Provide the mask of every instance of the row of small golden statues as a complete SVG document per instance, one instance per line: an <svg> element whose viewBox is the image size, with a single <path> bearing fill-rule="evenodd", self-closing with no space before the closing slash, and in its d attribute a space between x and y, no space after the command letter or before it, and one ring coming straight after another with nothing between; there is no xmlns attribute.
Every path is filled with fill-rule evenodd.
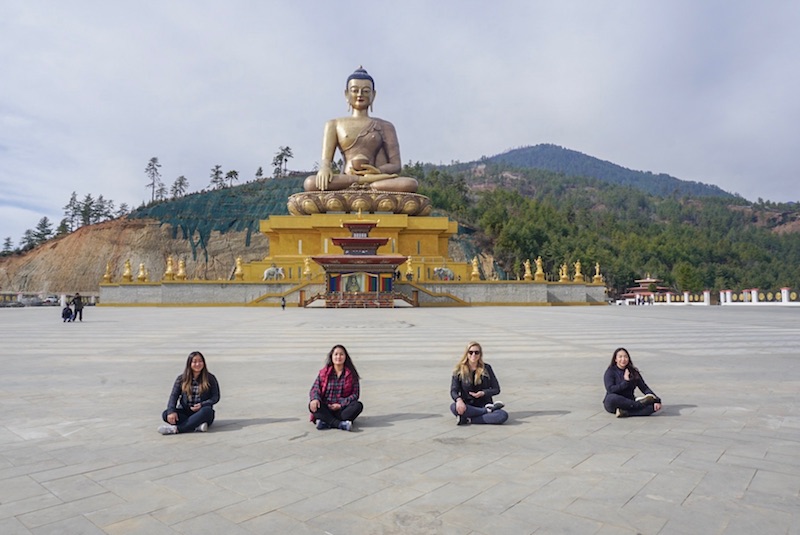
<svg viewBox="0 0 800 535"><path fill-rule="evenodd" d="M177 274L174 270L174 263L171 254L167 259L167 263L163 278L164 281L187 281L186 266L184 259L179 260ZM536 272L532 274L530 261L528 258L524 263L524 271L523 281L546 282L545 274L543 270L543 262L540 255L535 261ZM581 271L581 262L574 262L574 276L570 278L567 263L562 264L559 268L559 282L566 282L585 283L585 278ZM476 255L471 262L472 270L469 277L472 282L481 280L478 257ZM132 265L129 258L124 264L122 282L133 283ZM244 278L243 262L241 257L237 257L235 262L234 279L241 282ZM145 267L144 263L140 262L136 280L142 283L150 281L149 271ZM595 274L592 278L592 283L600 284L604 281L600 271L600 264L595 263ZM303 277L310 278L312 274L310 262L310 258L305 258L304 262ZM103 283L112 283L111 264L107 262L106 271L103 277ZM406 262L406 277L413 276L412 260L410 256Z"/></svg>

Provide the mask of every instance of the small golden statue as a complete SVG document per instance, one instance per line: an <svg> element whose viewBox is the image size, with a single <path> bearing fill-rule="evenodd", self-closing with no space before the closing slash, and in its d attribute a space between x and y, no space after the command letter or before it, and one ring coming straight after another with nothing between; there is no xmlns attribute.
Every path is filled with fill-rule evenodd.
<svg viewBox="0 0 800 535"><path fill-rule="evenodd" d="M235 261L235 267L234 276L235 280L242 281L244 277L243 269L242 264L242 257L237 257Z"/></svg>
<svg viewBox="0 0 800 535"><path fill-rule="evenodd" d="M570 281L568 272L568 268L566 263L565 263L560 266L559 271L559 282L568 282Z"/></svg>
<svg viewBox="0 0 800 535"><path fill-rule="evenodd" d="M147 277L144 263L140 263L138 272L137 276L137 280L140 282L145 282L147 279Z"/></svg>
<svg viewBox="0 0 800 535"><path fill-rule="evenodd" d="M103 278L103 282L106 283L111 283L112 278L111 273L110 262L107 262L106 266L106 270L104 275Z"/></svg>
<svg viewBox="0 0 800 535"><path fill-rule="evenodd" d="M185 281L187 277L186 272L186 267L184 259L180 259L178 265L178 271L176 275L176 279L180 281Z"/></svg>
<svg viewBox="0 0 800 535"><path fill-rule="evenodd" d="M311 262L310 257L306 257L304 260L304 265L303 276L310 280L312 275L311 266Z"/></svg>
<svg viewBox="0 0 800 535"><path fill-rule="evenodd" d="M175 281L175 276L173 268L173 260L170 254L167 259L166 270L163 277L163 280L168 281Z"/></svg>
<svg viewBox="0 0 800 535"><path fill-rule="evenodd" d="M580 260L579 260L575 262L574 266L575 270L575 274L573 280L574 282L579 283L583 283L584 281L584 277L581 271L581 264Z"/></svg>
<svg viewBox="0 0 800 535"><path fill-rule="evenodd" d="M124 264L124 269L122 277L123 281L128 283L132 282L133 278L132 275L132 271L130 259L127 259L125 263Z"/></svg>
<svg viewBox="0 0 800 535"><path fill-rule="evenodd" d="M536 271L534 275L534 282L545 282L545 275L543 269L543 262L540 255L535 262L536 267Z"/></svg>
<svg viewBox="0 0 800 535"><path fill-rule="evenodd" d="M600 272L600 265L598 261L595 266L595 274L592 281L595 284L602 284L603 282L603 278Z"/></svg>
<svg viewBox="0 0 800 535"><path fill-rule="evenodd" d="M534 278L531 272L531 263L529 259L526 259L524 263L524 270L525 268L523 279L526 281L530 281Z"/></svg>
<svg viewBox="0 0 800 535"><path fill-rule="evenodd" d="M476 281L480 280L479 261L477 255L471 260L472 268L470 279L472 281Z"/></svg>

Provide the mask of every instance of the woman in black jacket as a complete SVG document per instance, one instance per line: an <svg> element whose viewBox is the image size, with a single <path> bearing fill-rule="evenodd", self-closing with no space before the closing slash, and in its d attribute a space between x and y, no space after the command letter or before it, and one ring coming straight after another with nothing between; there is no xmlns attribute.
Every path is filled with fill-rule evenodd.
<svg viewBox="0 0 800 535"><path fill-rule="evenodd" d="M604 381L606 393L603 403L606 410L610 413L615 413L617 417L640 416L648 416L661 409L661 400L644 381L639 371L633 364L628 351L624 348L618 348L614 352L610 363L604 375ZM643 395L638 397L633 396L637 386Z"/></svg>
<svg viewBox="0 0 800 535"><path fill-rule="evenodd" d="M164 435L197 431L205 432L214 421L215 413L213 407L220 399L220 390L217 380L214 375L208 372L204 356L198 350L189 354L184 372L176 378L168 402L168 406L161 416L166 423L158 428L158 432Z"/></svg>
<svg viewBox="0 0 800 535"><path fill-rule="evenodd" d="M457 420L457 425L472 424L503 424L508 418L508 413L501 408L505 405L500 401L493 401L493 396L500 394L500 385L490 365L484 363L482 348L478 342L470 342L463 355L454 369L451 381L451 397L454 401L450 408Z"/></svg>

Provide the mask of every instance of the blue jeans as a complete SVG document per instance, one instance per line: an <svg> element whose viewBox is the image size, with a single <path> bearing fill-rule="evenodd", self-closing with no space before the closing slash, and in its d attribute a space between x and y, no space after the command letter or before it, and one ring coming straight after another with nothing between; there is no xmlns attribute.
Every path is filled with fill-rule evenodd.
<svg viewBox="0 0 800 535"><path fill-rule="evenodd" d="M607 393L603 403L605 410L610 413L615 413L617 408L627 412L629 416L649 416L655 412L654 404L643 404L632 399L627 398L618 394Z"/></svg>
<svg viewBox="0 0 800 535"><path fill-rule="evenodd" d="M207 423L210 427L213 422L215 417L215 412L211 406L204 406L196 412L192 412L190 409L181 408L175 409L178 416L177 428L179 433L192 432L203 423ZM167 422L168 411L166 409L162 414L162 419Z"/></svg>
<svg viewBox="0 0 800 535"><path fill-rule="evenodd" d="M501 409L495 410L491 412L487 411L484 407L475 407L467 404L464 416L470 419L472 424L493 424L498 425L504 423L508 418L508 413ZM451 412L455 415L458 415L456 409L456 404L452 403L450 407Z"/></svg>

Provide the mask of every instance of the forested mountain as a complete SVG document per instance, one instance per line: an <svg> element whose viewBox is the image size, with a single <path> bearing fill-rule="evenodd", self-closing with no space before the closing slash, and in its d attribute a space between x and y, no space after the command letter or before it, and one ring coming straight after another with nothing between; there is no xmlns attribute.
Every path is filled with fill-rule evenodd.
<svg viewBox="0 0 800 535"><path fill-rule="evenodd" d="M567 176L542 170L519 170L497 163L486 163L463 170L427 169L422 163L406 167L403 172L417 176L421 184L420 193L430 196L434 205L458 220L462 227L472 232L479 249L491 250L499 267L514 279L523 273L523 261L541 256L547 273L554 274L562 263L571 264L580 259L585 266L599 262L612 294L621 292L647 273L664 280L675 289L690 291L751 288L775 290L783 286L800 288L800 212L796 205L767 203L754 204L738 197L655 196L632 187L610 184L597 179Z"/></svg>
<svg viewBox="0 0 800 535"><path fill-rule="evenodd" d="M548 143L514 149L494 156L482 158L478 161L453 166L454 170L462 171L482 165L499 164L507 168L524 169L539 169L571 176L578 176L598 179L608 183L633 187L651 194L661 196L707 196L730 197L734 196L714 185L709 185L697 182L681 180L666 174L654 174L650 172L636 171L572 150Z"/></svg>

